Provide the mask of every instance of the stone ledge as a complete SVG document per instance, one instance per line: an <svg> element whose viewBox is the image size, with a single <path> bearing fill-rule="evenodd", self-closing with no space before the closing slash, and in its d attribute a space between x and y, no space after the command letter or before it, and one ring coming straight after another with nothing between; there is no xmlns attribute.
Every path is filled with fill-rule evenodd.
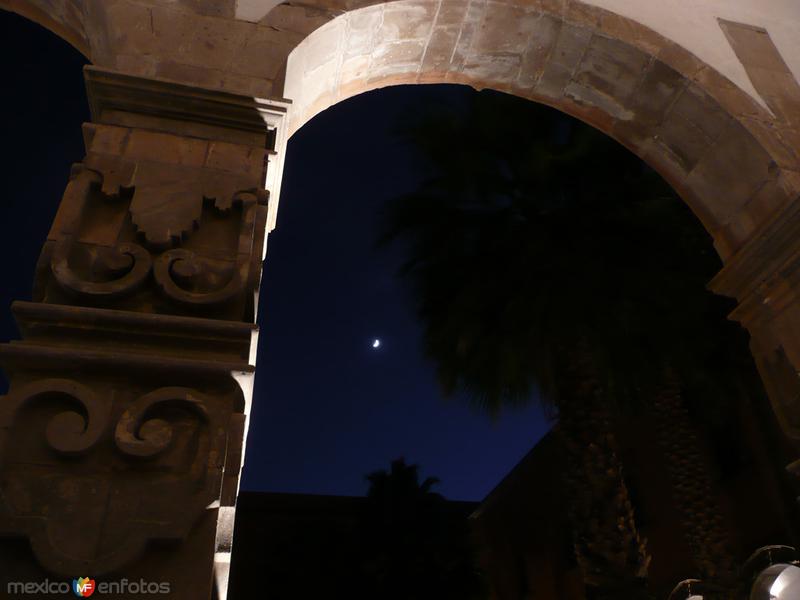
<svg viewBox="0 0 800 600"><path fill-rule="evenodd" d="M192 135L209 139L218 139L218 130L229 130L243 134L264 136L266 148L273 150L287 110L291 102L282 98L257 98L226 92L181 84L161 79L138 77L92 66L86 66L84 73L92 117L95 122L167 130L175 133ZM186 123L204 126L210 129L194 128L186 131Z"/></svg>
<svg viewBox="0 0 800 600"><path fill-rule="evenodd" d="M85 347L48 345L42 342L36 343L15 341L0 346L0 362L5 366L12 366L32 371L53 367L105 371L109 368L121 368L126 373L138 372L151 373L187 374L207 377L236 373L255 373L255 367L245 362L228 362L217 360L202 360L155 354L150 352L98 351Z"/></svg>
<svg viewBox="0 0 800 600"><path fill-rule="evenodd" d="M25 341L13 343L0 351L5 356L34 353L43 359L63 355L65 359L91 363L109 361L116 363L130 361L143 364L153 361L179 369L209 368L213 371L253 371L257 326L253 324L189 317L138 313L119 310L80 307L28 302L15 302L12 308Z"/></svg>
<svg viewBox="0 0 800 600"><path fill-rule="evenodd" d="M764 286L766 282L778 275L787 275L793 268L786 269L791 263L792 267L800 250L800 199L790 200L781 210L776 210L769 221L732 257L728 260L724 267L707 286L713 291L723 295L742 300Z"/></svg>

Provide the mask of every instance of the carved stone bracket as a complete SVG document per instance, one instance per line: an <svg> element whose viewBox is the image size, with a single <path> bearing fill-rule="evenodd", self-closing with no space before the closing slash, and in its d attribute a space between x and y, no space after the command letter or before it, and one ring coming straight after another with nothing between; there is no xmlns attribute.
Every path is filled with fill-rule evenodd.
<svg viewBox="0 0 800 600"><path fill-rule="evenodd" d="M288 138L286 116L291 101L284 98L260 98L235 94L218 90L182 85L171 81L133 76L94 66L88 66L83 69L94 122L127 127L139 127L204 138L257 146L266 150L263 178L259 183L276 200L280 194L285 146ZM266 228L271 231L275 227L277 202L272 202L266 220Z"/></svg>
<svg viewBox="0 0 800 600"><path fill-rule="evenodd" d="M116 157L91 155L85 165L76 166L43 255L45 261L49 255L49 272L64 292L96 305L128 298L146 289L152 271L155 286L149 286L178 306L202 308L222 305L237 300L244 301L257 287L260 277L262 249L265 233L267 194L263 189L243 187L250 181L244 177L222 177L207 188L186 175L164 188L153 184L143 191L136 173L149 172L151 178L156 176L139 162L126 166L126 160ZM106 240L85 231L110 209L115 214L118 230L104 233ZM44 301L64 302L65 298L53 293L43 292ZM47 290L47 283L40 281L39 287ZM201 171L209 178L215 173ZM168 196L161 198L159 189Z"/></svg>
<svg viewBox="0 0 800 600"><path fill-rule="evenodd" d="M0 360L13 377L11 392L0 400L0 537L27 538L38 562L51 574L74 577L76 573L104 574L120 570L142 558L146 548L153 541L179 542L190 536L204 515L220 506L230 449L242 441L229 439L230 422L243 420L246 401L236 379L251 371L254 325L201 319L19 302L14 308L27 340L0 346ZM66 373L81 373L80 384Z"/></svg>
<svg viewBox="0 0 800 600"><path fill-rule="evenodd" d="M149 413L161 406L178 406L197 414L203 422L207 422L209 417L206 405L196 392L190 388L172 387L157 390L140 398L125 411L117 423L115 434L116 446L127 455L143 458L151 458L165 451L168 447L174 433L170 424L162 419L145 420Z"/></svg>
<svg viewBox="0 0 800 600"><path fill-rule="evenodd" d="M77 382L66 379L45 379L24 386L16 390L0 404L0 460L2 458L7 439L14 425L15 418L20 409L27 404L53 397L65 398L80 408L85 415L72 411L59 413L48 424L46 430L46 439L50 448L63 455L76 456L85 453L97 443L107 423L109 406L101 401L89 388Z"/></svg>
<svg viewBox="0 0 800 600"><path fill-rule="evenodd" d="M224 413L210 414L206 407L213 398L186 387L159 388L135 400L116 421L114 439L119 457L108 449L107 420L95 413L106 414L113 404L99 405L96 395L74 381L50 378L25 387L2 401L4 430L14 429L16 436L4 435L2 468L5 482L0 494L0 536L27 537L39 562L49 571L66 577L85 571L100 575L118 569L141 556L149 542L156 540L180 540L186 537L205 509L219 501L225 438L216 433ZM41 460L8 447L23 434L32 435L30 420L10 418L16 408L35 399L42 403L60 400L63 396L91 407L87 420L75 412L60 413L46 425L47 446L62 455L84 457L69 465L57 459ZM195 415L195 430L178 420L176 411ZM141 466L125 462L122 458L149 459ZM109 531L105 523L114 523Z"/></svg>
<svg viewBox="0 0 800 600"><path fill-rule="evenodd" d="M86 167L102 174L102 189L106 195L119 195L121 190L129 189L134 192L129 208L132 221L150 248L162 249L177 244L198 226L202 214L203 200L212 200L217 210L229 211L239 191L253 188L253 180L250 176L235 175L215 170L142 160L131 160L115 156L91 154L86 159Z"/></svg>
<svg viewBox="0 0 800 600"><path fill-rule="evenodd" d="M99 574L121 567L140 555L151 540L178 540L185 537L203 510L220 496L217 478L205 478L203 472L209 459L210 442L197 448L192 467L184 474L180 470L167 477L157 475L137 494L123 477L134 475L135 467L113 469L117 474L101 482L85 472L82 476L75 474L75 467L59 468L59 462L26 467L13 452L5 452L3 467L7 484L0 497L1 535L27 537L40 563L52 572L67 576L88 571ZM46 431L47 444L59 453L70 455L85 454L91 449L111 465L118 461L98 445L109 421L96 413L106 414L112 404L99 402L96 395L77 382L60 379L47 379L25 386L0 405L4 407L0 415L6 430L14 425L18 433L27 429L21 422L10 417L22 403L66 396L90 408L87 422L76 412L61 413L49 422ZM161 419L153 419L141 424L134 415L142 417L159 403L181 401L180 405L194 411L203 406L200 392L183 388L162 388L140 398L117 420L115 440L120 452L130 456L152 457L170 448L172 425ZM117 532L105 533L103 523L109 516L108 509L94 514L101 504L118 501L114 497L123 492L130 496L124 501L138 507L115 525ZM164 494L173 494L170 503L146 496L157 487ZM98 462L95 457L84 464L84 469ZM204 426L208 428L206 412L201 408ZM76 486L96 486L93 490L76 489ZM118 512L114 517L120 521L124 516ZM204 481L204 485L197 490L197 483Z"/></svg>
<svg viewBox="0 0 800 600"><path fill-rule="evenodd" d="M138 288L149 274L152 262L149 253L142 247L132 242L124 243L112 247L100 248L95 258L105 272L112 274L112 278L104 281L87 281L76 274L70 266L69 257L75 237L79 231L81 219L87 208L87 203L93 188L97 188L104 178L98 173L79 166L73 169L73 176L67 187L64 202L68 209L64 215L59 237L52 252L51 269L54 276L61 286L74 292L91 297L112 298L124 295Z"/></svg>

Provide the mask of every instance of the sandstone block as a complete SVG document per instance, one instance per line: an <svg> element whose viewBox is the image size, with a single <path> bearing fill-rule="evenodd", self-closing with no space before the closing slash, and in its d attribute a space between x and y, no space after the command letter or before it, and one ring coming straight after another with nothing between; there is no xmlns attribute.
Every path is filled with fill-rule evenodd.
<svg viewBox="0 0 800 600"><path fill-rule="evenodd" d="M170 164L198 167L203 166L209 142L194 138L188 138L167 134L138 129L134 129L131 133L127 146L125 156L135 160L157 161Z"/></svg>
<svg viewBox="0 0 800 600"><path fill-rule="evenodd" d="M439 71L445 71L450 65L452 55L458 39L459 30L455 27L436 27L433 32L427 45L422 63L422 72Z"/></svg>
<svg viewBox="0 0 800 600"><path fill-rule="evenodd" d="M476 34L471 53L478 54L522 54L528 46L530 40L537 28L537 22L541 18L541 14L522 7L493 3L488 7L483 21Z"/></svg>
<svg viewBox="0 0 800 600"><path fill-rule="evenodd" d="M563 23L559 30L558 38L540 78L536 88L537 92L547 97L556 98L561 96L565 87L570 80L592 38L592 31L585 28Z"/></svg>
<svg viewBox="0 0 800 600"><path fill-rule="evenodd" d="M204 164L210 168L229 172L253 175L258 175L262 172L264 167L265 151L249 146L216 141L209 144L208 153Z"/></svg>
<svg viewBox="0 0 800 600"><path fill-rule="evenodd" d="M96 124L92 126L93 131L90 146L86 149L90 152L105 154L122 155L126 144L131 132L128 128L110 126L106 125Z"/></svg>
<svg viewBox="0 0 800 600"><path fill-rule="evenodd" d="M637 49L620 41L600 36L593 36L592 40L575 72L574 80L583 87L594 91L595 98L602 96L609 98L616 111L624 111L643 76L649 58Z"/></svg>
<svg viewBox="0 0 800 600"><path fill-rule="evenodd" d="M522 56L521 68L517 84L524 89L532 88L537 84L545 68L558 39L561 24L557 19L548 14L543 14L536 22L527 47Z"/></svg>
<svg viewBox="0 0 800 600"><path fill-rule="evenodd" d="M660 123L665 117L667 111L683 91L685 84L685 78L671 67L659 60L654 60L649 67L632 100L631 107L635 115L637 122L651 126Z"/></svg>
<svg viewBox="0 0 800 600"><path fill-rule="evenodd" d="M739 123L733 123L728 129L707 151L687 178L687 182L705 198L713 198L715 202L709 203L709 207L718 223L725 222L748 201L770 179L775 176L770 173L774 168L774 163L749 133ZM725 193L720 193L719 182L725 182Z"/></svg>
<svg viewBox="0 0 800 600"><path fill-rule="evenodd" d="M386 42L393 42L417 39L427 39L430 33L434 17L436 13L438 3L425 0L407 0L395 7L391 2L383 8L383 19L377 34L378 41Z"/></svg>

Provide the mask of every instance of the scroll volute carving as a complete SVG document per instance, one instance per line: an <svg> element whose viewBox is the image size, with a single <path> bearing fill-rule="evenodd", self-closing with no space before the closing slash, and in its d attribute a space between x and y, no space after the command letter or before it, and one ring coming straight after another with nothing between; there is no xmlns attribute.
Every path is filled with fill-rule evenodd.
<svg viewBox="0 0 800 600"><path fill-rule="evenodd" d="M118 243L118 237L114 231L88 237L90 243L77 245L87 221L92 208L91 203L98 196L102 178L101 174L77 165L69 183L54 228L50 261L50 267L53 277L64 290L77 295L94 299L113 299L127 295L140 288L149 275L152 265L150 253L141 246L131 241ZM107 228L110 224L124 220L128 202L119 196L108 198L99 213L105 217L111 216L107 223L96 225ZM99 237L105 238L106 244L102 243Z"/></svg>
<svg viewBox="0 0 800 600"><path fill-rule="evenodd" d="M40 564L54 574L73 577L78 573L104 574L122 567L141 556L150 540L184 540L208 507L219 501L228 424L234 400L230 395L212 396L187 387L161 387L127 401L67 379L46 379L18 387L7 397L0 398L0 536L27 538ZM29 449L41 445L50 453L41 455ZM24 412L34 408L41 412Z"/></svg>
<svg viewBox="0 0 800 600"><path fill-rule="evenodd" d="M252 311L252 293L258 284L266 221L267 192L259 189L243 189L244 181L237 177L208 171L190 171L173 165L168 169L153 163L132 163L108 156L87 160L87 165L75 168L43 256L49 268L38 279L53 277L59 289L40 284L42 300L63 303L77 302L133 310L143 310L177 314L206 314L216 317L247 319Z"/></svg>
<svg viewBox="0 0 800 600"><path fill-rule="evenodd" d="M186 306L216 305L230 300L247 292L252 292L258 282L252 273L260 271L261 249L257 233L258 227L264 227L266 216L266 194L262 191L251 190L236 193L227 205L206 199L204 211L208 218L202 224L209 227L208 236L230 249L223 259L205 244L203 232L199 232L198 239L188 240L183 247L166 251L156 259L153 274L160 292L177 303ZM258 255L258 262L254 264L253 256Z"/></svg>

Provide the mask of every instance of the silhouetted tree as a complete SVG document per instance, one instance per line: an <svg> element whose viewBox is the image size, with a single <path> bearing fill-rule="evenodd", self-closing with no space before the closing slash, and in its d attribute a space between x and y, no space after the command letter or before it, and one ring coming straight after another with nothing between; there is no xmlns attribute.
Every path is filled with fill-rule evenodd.
<svg viewBox="0 0 800 600"><path fill-rule="evenodd" d="M437 480L429 478L419 483L417 465L408 465L401 459L392 462L390 471L378 471L368 476L370 486L364 511L362 515L358 548L361 553L359 594L361 598L396 600L479 600L487 597L482 575L477 568L467 516L431 489Z"/></svg>
<svg viewBox="0 0 800 600"><path fill-rule="evenodd" d="M721 266L704 229L663 180L634 156L604 135L545 108L504 95L484 92L461 111L433 111L404 123L406 132L432 166L432 175L416 192L399 198L388 208L381 243L402 239L408 247L408 259L399 271L411 284L424 330L424 346L446 395L462 392L477 406L491 413L538 398L556 407L570 471L564 479L569 493L577 559L596 597L633 598L642 592L649 560L644 541L640 539L617 451L614 429L615 412L643 400L653 407L662 429L687 428L684 395L702 396L702 409L724 421L729 394L738 393L738 369L743 337L736 326L723 320L729 304L705 291L705 284ZM696 461L687 469L686 458L697 456L696 438L681 434L669 439L674 481L694 488L694 509L684 511L686 529L699 570L707 577L725 576L731 563L707 486L712 475Z"/></svg>

